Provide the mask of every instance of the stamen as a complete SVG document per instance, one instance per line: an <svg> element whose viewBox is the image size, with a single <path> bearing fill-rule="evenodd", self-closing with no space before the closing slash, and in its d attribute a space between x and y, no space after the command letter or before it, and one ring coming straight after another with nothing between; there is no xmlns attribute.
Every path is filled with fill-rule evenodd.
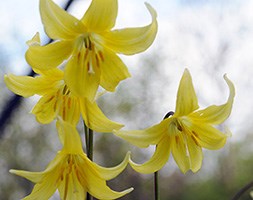
<svg viewBox="0 0 253 200"><path fill-rule="evenodd" d="M102 51L98 51L98 54L100 58L102 61L103 63L104 61L104 57Z"/></svg>

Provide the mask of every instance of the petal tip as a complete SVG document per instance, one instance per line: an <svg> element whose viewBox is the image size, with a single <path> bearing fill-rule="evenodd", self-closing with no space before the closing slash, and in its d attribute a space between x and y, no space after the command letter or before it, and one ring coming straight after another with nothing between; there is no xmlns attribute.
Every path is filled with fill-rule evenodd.
<svg viewBox="0 0 253 200"><path fill-rule="evenodd" d="M156 18L157 18L157 12L156 11L149 3L145 2L145 5L149 11L153 19Z"/></svg>

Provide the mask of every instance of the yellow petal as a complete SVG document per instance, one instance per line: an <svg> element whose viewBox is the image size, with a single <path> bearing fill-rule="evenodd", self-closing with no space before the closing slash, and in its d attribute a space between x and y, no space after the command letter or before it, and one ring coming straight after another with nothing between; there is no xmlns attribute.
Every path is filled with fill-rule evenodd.
<svg viewBox="0 0 253 200"><path fill-rule="evenodd" d="M194 123L192 127L191 126L192 133L198 144L202 147L212 150L216 150L222 148L225 144L228 136L217 129L209 125L200 123Z"/></svg>
<svg viewBox="0 0 253 200"><path fill-rule="evenodd" d="M42 76L33 77L27 76L18 76L10 74L4 76L4 80L8 88L15 93L24 97L27 97L32 96L35 94L41 95L54 92L55 88L58 84L59 79L56 78L58 77L52 76L48 77ZM52 75L56 75L56 73L52 73Z"/></svg>
<svg viewBox="0 0 253 200"><path fill-rule="evenodd" d="M113 92L119 83L121 81L129 77L130 77L130 75L126 66L116 54L109 50L104 50L104 61L100 63L102 64L100 65L101 73L101 81L100 83L102 87L108 91L109 91Z"/></svg>
<svg viewBox="0 0 253 200"><path fill-rule="evenodd" d="M65 60L69 57L72 52L73 46L73 42L71 41L59 41L47 45L45 46L30 46L26 53L26 59L29 64L34 68L37 69L46 70L57 67L58 66Z"/></svg>
<svg viewBox="0 0 253 200"><path fill-rule="evenodd" d="M146 162L142 164L138 164L134 162L130 159L129 163L134 170L140 173L146 174L153 173L161 169L166 163L168 161L171 150L171 147L169 138L166 136L161 139L156 148L155 152L151 158L151 159Z"/></svg>
<svg viewBox="0 0 253 200"><path fill-rule="evenodd" d="M64 178L60 183L58 189L60 195L60 199L65 200L85 200L86 198L86 188L81 185L78 179L80 178L72 170L67 176L64 176Z"/></svg>
<svg viewBox="0 0 253 200"><path fill-rule="evenodd" d="M183 134L178 134L177 136L173 137L170 138L174 141L172 141L172 151L173 157L181 171L184 173L186 173L190 168L189 153L188 151L186 142L184 136L181 135Z"/></svg>
<svg viewBox="0 0 253 200"><path fill-rule="evenodd" d="M157 15L155 10L147 3L145 3L152 17L152 23L149 25L143 27L135 28L128 28L111 31L105 33L101 35L103 44L115 52L130 55L145 51L153 42L157 33L157 21L156 19Z"/></svg>
<svg viewBox="0 0 253 200"><path fill-rule="evenodd" d="M40 99L33 109L32 109L31 113L32 113L36 116L36 120L40 123L45 124L47 124L53 121L55 118L57 114L57 100L54 95L54 93L52 94L53 93L46 95L40 98Z"/></svg>
<svg viewBox="0 0 253 200"><path fill-rule="evenodd" d="M190 168L195 174L201 167L203 158L202 150L198 143L195 139L194 137L187 136L187 145L189 154Z"/></svg>
<svg viewBox="0 0 253 200"><path fill-rule="evenodd" d="M91 102L88 100L83 98L83 99L80 100L81 113L87 127L97 132L112 132L114 129L117 130L123 127L123 125L112 121L107 118L103 113L96 103L97 102Z"/></svg>
<svg viewBox="0 0 253 200"><path fill-rule="evenodd" d="M95 66L93 66L93 67L95 71L94 72L90 72L88 68L87 70L87 65L90 65L89 60L85 60L84 58L85 56L85 52L82 52L80 57L78 56L73 56L68 62L65 68L65 81L70 90L74 95L88 98L91 101L93 101L97 91L99 85L100 79L100 75L98 70L95 70Z"/></svg>
<svg viewBox="0 0 253 200"><path fill-rule="evenodd" d="M9 172L16 175L23 177L35 183L36 183L40 182L43 178L44 177L44 173L42 172L32 172L21 170L17 170L11 169Z"/></svg>
<svg viewBox="0 0 253 200"><path fill-rule="evenodd" d="M117 15L118 9L118 1L116 0L92 0L91 4L85 14L81 20L88 29L88 31L95 32L99 32L107 30L109 30L114 27Z"/></svg>
<svg viewBox="0 0 253 200"><path fill-rule="evenodd" d="M75 125L79 122L80 118L80 106L78 98L74 96L72 96L62 95L58 97L57 101L57 105L58 111L57 115L61 117L63 120L68 122L74 125Z"/></svg>
<svg viewBox="0 0 253 200"><path fill-rule="evenodd" d="M40 0L40 12L45 31L50 38L55 39L72 39L85 31L85 28L81 22L77 19L69 14L64 10L62 9L52 1L50 0Z"/></svg>
<svg viewBox="0 0 253 200"><path fill-rule="evenodd" d="M174 115L175 117L180 116L188 115L189 114L200 107L198 105L198 100L192 83L192 79L188 69L185 69L185 70L180 82L178 91L177 96L176 106L176 110Z"/></svg>
<svg viewBox="0 0 253 200"><path fill-rule="evenodd" d="M125 157L123 161L118 165L117 166L108 168L109 167L102 167L94 163L93 164L96 169L99 173L102 178L106 180L110 180L114 178L120 174L126 167L128 163L130 156L130 152L128 152Z"/></svg>
<svg viewBox="0 0 253 200"><path fill-rule="evenodd" d="M224 75L224 78L229 87L230 93L227 102L224 104L219 106L215 105L210 106L205 109L201 110L198 111L191 114L190 117L196 121L200 121L198 122L200 123L219 124L225 121L229 116L231 112L234 98L235 94L235 89L233 83L228 79L226 75Z"/></svg>
<svg viewBox="0 0 253 200"><path fill-rule="evenodd" d="M161 139L167 132L168 122L166 121L162 121L162 122L149 128L143 130L123 131L114 131L113 133L119 137L131 143L132 144L137 146L141 148L145 148L149 146L149 145L153 145L158 144L158 143Z"/></svg>
<svg viewBox="0 0 253 200"><path fill-rule="evenodd" d="M116 199L121 197L127 194L133 190L133 188L130 188L126 190L119 192L114 191L109 188L106 184L106 181L100 178L96 172L90 168L89 164L85 171L85 174L87 178L87 188L89 193L93 196L98 199Z"/></svg>
<svg viewBox="0 0 253 200"><path fill-rule="evenodd" d="M41 42L40 39L40 35L38 31L33 37L32 39L27 41L26 44L29 46L40 46Z"/></svg>
<svg viewBox="0 0 253 200"><path fill-rule="evenodd" d="M37 183L34 187L31 194L24 198L23 200L32 200L36 199L47 200L53 195L57 188L57 185L55 181L58 175L59 174L55 172L49 175L45 175L47 176L43 179L43 182Z"/></svg>
<svg viewBox="0 0 253 200"><path fill-rule="evenodd" d="M57 128L59 136L61 140L62 143L63 141L63 148L61 152L67 154L83 154L82 144L79 133L78 132L76 129L76 127L69 123L60 119L58 119L57 122Z"/></svg>

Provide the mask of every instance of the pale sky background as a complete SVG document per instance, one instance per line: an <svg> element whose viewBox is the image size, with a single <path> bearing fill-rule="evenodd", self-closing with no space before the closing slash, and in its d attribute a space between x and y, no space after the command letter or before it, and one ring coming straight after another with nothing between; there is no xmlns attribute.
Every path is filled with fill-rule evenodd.
<svg viewBox="0 0 253 200"><path fill-rule="evenodd" d="M159 29L157 37L153 45L144 53L130 57L123 56L125 63L130 66L129 69L132 74L133 78L123 83L136 81L134 78L136 73L140 70L145 70L145 66L137 66L137 60L147 55L157 54L161 53L165 59L161 63L161 67L168 75L169 81L175 83L174 86L170 84L166 85L158 86L157 90L168 93L166 102L159 102L158 114L163 115L165 109L174 110L178 83L186 66L190 70L197 93L201 95L200 106L204 107L214 103L219 104L225 102L228 96L228 89L222 77L226 72L230 79L234 82L236 89L236 97L233 112L227 123L234 135L233 140L238 140L241 136L241 131L245 128L253 125L253 120L251 116L253 91L253 79L251 78L253 74L253 1L249 0L204 0L149 0L148 2L155 8L158 14L158 19ZM24 55L27 48L25 42L30 39L36 32L40 32L42 38L46 38L43 29L38 8L39 0L9 0L1 2L0 13L1 13L0 22L1 27L0 36L0 44L3 52L1 53L8 59L7 68L3 73L8 73L23 74L29 69L25 62ZM119 13L116 27L119 28L145 25L149 23L151 18L144 4L144 0L119 0ZM70 12L77 17L81 17L89 5L90 0L76 0L71 7ZM55 0L56 3L62 6L66 2L62 0ZM152 121L150 125L159 121L159 119ZM211 70L215 67L216 71Z"/></svg>

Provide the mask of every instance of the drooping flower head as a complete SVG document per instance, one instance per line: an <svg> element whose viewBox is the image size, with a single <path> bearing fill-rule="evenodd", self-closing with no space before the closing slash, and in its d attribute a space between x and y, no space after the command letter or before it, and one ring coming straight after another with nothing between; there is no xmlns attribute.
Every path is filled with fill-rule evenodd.
<svg viewBox="0 0 253 200"><path fill-rule="evenodd" d="M86 194L87 192L98 199L114 199L119 198L132 191L132 188L119 192L113 191L106 185L106 181L114 178L124 170L128 163L129 155L128 153L124 160L117 166L110 168L102 167L89 160L85 153L83 152L80 137L75 127L68 123L63 121L59 122L58 127L59 136L63 144L63 149L57 153L56 157L54 158L43 172L32 172L20 170L10 170L11 173L21 176L35 183L35 185L30 195L24 198L24 200L32 200L37 199L44 200L48 200L55 192L58 189L61 199L68 200L82 200L86 199Z"/></svg>
<svg viewBox="0 0 253 200"><path fill-rule="evenodd" d="M108 119L103 113L100 109L95 101L93 102L89 101L87 98L73 95L66 83L64 79L64 72L57 68L49 70L44 71L33 69L37 72L38 76L34 77L26 76L18 76L11 74L5 75L4 79L6 84L9 89L15 93L24 97L36 95L42 96L31 112L36 116L37 121L44 124L50 123L52 121L57 117L61 117L63 120L75 125L78 123L81 114L85 122L86 126L95 131L100 132L110 132L114 129L119 129L124 126ZM35 36L30 42L29 40L29 45L34 46L39 46L40 44L39 35L35 35Z"/></svg>
<svg viewBox="0 0 253 200"><path fill-rule="evenodd" d="M166 118L158 124L144 130L126 131L115 131L115 134L120 137L141 148L147 147L150 145L156 145L156 149L154 154L149 161L142 164L138 164L130 160L131 166L137 171L141 173L151 173L160 170L168 160L171 152L174 159L182 172L185 173L189 170L196 172L201 168L203 156L202 153L202 148L213 150L222 148L225 144L228 136L213 126L223 123L230 115L235 94L235 90L232 82L224 74L224 78L229 87L230 93L229 97L226 103L218 106L214 105L210 106L203 110L199 110L198 100L193 86L191 76L188 70L186 69L181 79L177 95L176 108L174 115Z"/></svg>
<svg viewBox="0 0 253 200"><path fill-rule="evenodd" d="M119 82L130 76L130 75L125 65L117 55L119 53L129 55L138 53L147 49L152 43L156 35L157 29L156 12L147 2L146 5L152 17L152 24L138 28L131 28L112 30L115 24L118 10L118 0L92 0L91 4L84 16L79 20L60 8L51 0L40 0L40 12L43 24L46 32L49 37L55 40L55 42L42 47L38 46L31 46L26 53L26 58L29 64L35 68L42 70L54 69L66 60L65 75L64 79L72 92L76 95L86 97L92 101L100 84L106 91L114 91Z"/></svg>

